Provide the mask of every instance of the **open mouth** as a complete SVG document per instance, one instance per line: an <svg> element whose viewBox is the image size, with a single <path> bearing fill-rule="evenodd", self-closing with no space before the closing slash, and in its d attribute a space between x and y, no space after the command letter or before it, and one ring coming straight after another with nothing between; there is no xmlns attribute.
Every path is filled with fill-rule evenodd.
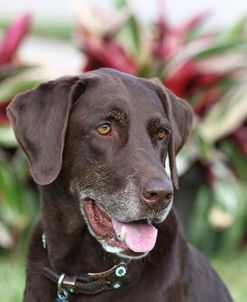
<svg viewBox="0 0 247 302"><path fill-rule="evenodd" d="M100 204L91 199L86 199L82 205L82 213L83 213L87 224L92 235L102 244L103 248L109 252L115 253L123 257L141 257L145 255L153 249L155 245L157 237L157 230L148 219L144 220L129 222L122 222L111 217L107 213Z"/></svg>

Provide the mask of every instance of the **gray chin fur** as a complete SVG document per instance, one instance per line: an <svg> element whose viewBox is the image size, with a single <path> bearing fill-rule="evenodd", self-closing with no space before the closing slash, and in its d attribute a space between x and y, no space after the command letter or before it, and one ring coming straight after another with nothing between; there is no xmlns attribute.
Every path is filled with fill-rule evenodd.
<svg viewBox="0 0 247 302"><path fill-rule="evenodd" d="M98 241L100 242L103 248L106 252L111 253L116 255L120 258L127 259L140 259L148 255L149 252L145 253L140 253L138 254L133 252L129 253L125 253L125 251L119 248L112 247L103 242L102 243L100 239Z"/></svg>
<svg viewBox="0 0 247 302"><path fill-rule="evenodd" d="M120 252L121 253L115 254L119 257L125 259L131 259L136 260L141 259L145 257L149 254L149 252L141 254L133 255L124 254Z"/></svg>

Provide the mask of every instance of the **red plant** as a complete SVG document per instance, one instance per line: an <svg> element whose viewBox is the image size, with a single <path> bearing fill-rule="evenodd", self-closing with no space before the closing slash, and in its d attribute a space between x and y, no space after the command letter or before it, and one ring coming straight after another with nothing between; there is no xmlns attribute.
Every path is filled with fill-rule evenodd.
<svg viewBox="0 0 247 302"><path fill-rule="evenodd" d="M90 30L87 24L78 21L77 27L78 31L78 42L79 46L86 56L86 61L82 69L83 72L104 67L108 67L116 69L125 72L133 74L137 74L139 69L138 65L135 58L117 41L116 37L122 25L125 21L125 16L120 16L116 23L112 23L106 30L102 30L101 34L96 33Z"/></svg>
<svg viewBox="0 0 247 302"><path fill-rule="evenodd" d="M14 21L9 27L6 31L3 39L0 44L0 72L4 74L8 69L11 64L12 67L17 65L15 61L15 56L18 49L23 39L29 31L31 18L29 14L25 14ZM1 100L0 105L0 124L7 124L8 120L6 114L6 108L8 104L8 100Z"/></svg>
<svg viewBox="0 0 247 302"><path fill-rule="evenodd" d="M9 103L8 100L7 102L0 104L0 125L2 124L6 124L8 123L8 119L6 113L6 109Z"/></svg>
<svg viewBox="0 0 247 302"><path fill-rule="evenodd" d="M26 14L25 14L12 23L7 30L0 46L0 66L6 64L11 63L18 48L23 39L29 31L30 27L30 15Z"/></svg>
<svg viewBox="0 0 247 302"><path fill-rule="evenodd" d="M82 71L87 71L95 69L102 67L108 67L112 68L117 69L123 72L127 72L133 74L137 74L138 67L134 59L125 51L123 47L116 42L112 38L106 39L102 39L98 45L93 43L89 38L84 38L83 49L87 56L86 63Z"/></svg>
<svg viewBox="0 0 247 302"><path fill-rule="evenodd" d="M162 82L177 95L186 99L192 98L201 90L203 93L197 97L193 105L195 113L202 115L205 111L210 105L217 101L222 92L222 89L220 83L221 80L227 78L227 75L222 75L221 73L211 72L204 72L196 62L195 60L187 60L184 64L179 66L177 70L172 73L168 74L166 78Z"/></svg>
<svg viewBox="0 0 247 302"><path fill-rule="evenodd" d="M166 19L165 15L163 14L164 10L160 9L160 14L158 20L154 24L154 31L155 35L153 40L151 52L154 60L160 60L163 62L168 61L171 56L176 53L179 47L185 44L192 32L200 26L201 26L204 20L208 17L208 13L203 12L195 16L188 20L184 23L176 27L170 26Z"/></svg>

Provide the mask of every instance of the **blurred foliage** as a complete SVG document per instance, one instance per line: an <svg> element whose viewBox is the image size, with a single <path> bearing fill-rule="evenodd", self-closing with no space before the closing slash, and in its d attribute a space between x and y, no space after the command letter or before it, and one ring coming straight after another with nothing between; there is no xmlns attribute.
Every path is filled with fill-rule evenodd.
<svg viewBox="0 0 247 302"><path fill-rule="evenodd" d="M247 258L247 251L245 250L244 252L236 254L232 253L227 253L224 251L215 257L211 258L210 261L211 264L221 277L225 283L231 294L234 302L243 302L246 300L247 292L246 281L245 283L247 272L247 268L246 264Z"/></svg>
<svg viewBox="0 0 247 302"><path fill-rule="evenodd" d="M7 150L6 152L1 151L0 154L0 228L0 247L1 247L11 252L14 252L25 236L29 227L35 218L38 208L38 204L34 202L37 198L37 192L32 187L30 181L26 158L24 154L21 150L17 150L14 154L8 154Z"/></svg>
<svg viewBox="0 0 247 302"><path fill-rule="evenodd" d="M180 173L190 169L192 165L200 163L201 173L207 176L208 183L196 184L197 197L189 229L190 240L210 255L222 247L235 250L245 241L247 216L247 196L246 192L247 170L247 59L246 18L241 18L225 31L205 29L210 14L203 12L176 26L171 26L160 1L159 16L152 24L142 24L124 0L117 0L115 14L105 15L102 11L86 9L77 16L75 40L85 57L86 62L81 71L87 71L101 67L109 67L139 76L148 77L157 77L177 95L187 100L193 107L195 114L195 124L191 139L182 151L178 158ZM33 191L23 154L15 150L17 144L6 117L5 109L16 93L28 90L47 78L37 71L38 66L27 66L19 61L17 54L18 47L30 29L30 16L25 15L15 21L6 31L0 46L0 144L2 148L0 156L0 247L12 250L20 238L22 231L26 232L30 226L37 210L37 197Z"/></svg>
<svg viewBox="0 0 247 302"><path fill-rule="evenodd" d="M53 18L54 19L49 19L45 18L45 20L33 20L32 26L30 29L30 33L36 36L45 37L50 37L70 41L73 36L73 21L69 22L65 20L60 21ZM4 18L4 16L1 16L0 23L0 29L4 29L8 28L9 22L9 18Z"/></svg>
<svg viewBox="0 0 247 302"><path fill-rule="evenodd" d="M18 149L16 140L8 122L6 114L6 108L12 98L18 93L34 87L41 80L36 77L30 76L36 67L34 66L27 66L19 62L16 53L22 41L28 32L30 27L30 15L23 15L12 23L6 31L0 44L0 144L2 148L0 150L0 253L2 248L3 249L14 253L17 249L24 238L37 213L38 207L36 190L32 189L26 158L22 152Z"/></svg>
<svg viewBox="0 0 247 302"><path fill-rule="evenodd" d="M25 262L23 256L20 260L20 257L16 258L2 257L0 260L1 271L0 272L0 287L2 295L2 300L5 302L19 302L23 301L23 295L25 283Z"/></svg>

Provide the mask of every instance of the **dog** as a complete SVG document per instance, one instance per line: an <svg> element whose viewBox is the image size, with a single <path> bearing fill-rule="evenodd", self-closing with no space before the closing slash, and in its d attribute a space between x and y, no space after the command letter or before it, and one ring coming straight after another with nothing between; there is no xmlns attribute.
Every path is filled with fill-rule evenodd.
<svg viewBox="0 0 247 302"><path fill-rule="evenodd" d="M41 214L35 226L31 239L27 263L27 274L24 302L75 301L110 302L140 302L226 302L232 300L227 290L220 279L200 253L186 241L181 225L175 211L172 207L174 190L179 188L175 157L187 139L192 125L193 115L189 105L177 97L157 80L139 78L111 69L103 68L77 76L69 76L45 83L32 90L18 95L8 107L7 112L17 140L27 156L32 177L39 186L41 197ZM165 166L169 164L169 176Z"/></svg>

